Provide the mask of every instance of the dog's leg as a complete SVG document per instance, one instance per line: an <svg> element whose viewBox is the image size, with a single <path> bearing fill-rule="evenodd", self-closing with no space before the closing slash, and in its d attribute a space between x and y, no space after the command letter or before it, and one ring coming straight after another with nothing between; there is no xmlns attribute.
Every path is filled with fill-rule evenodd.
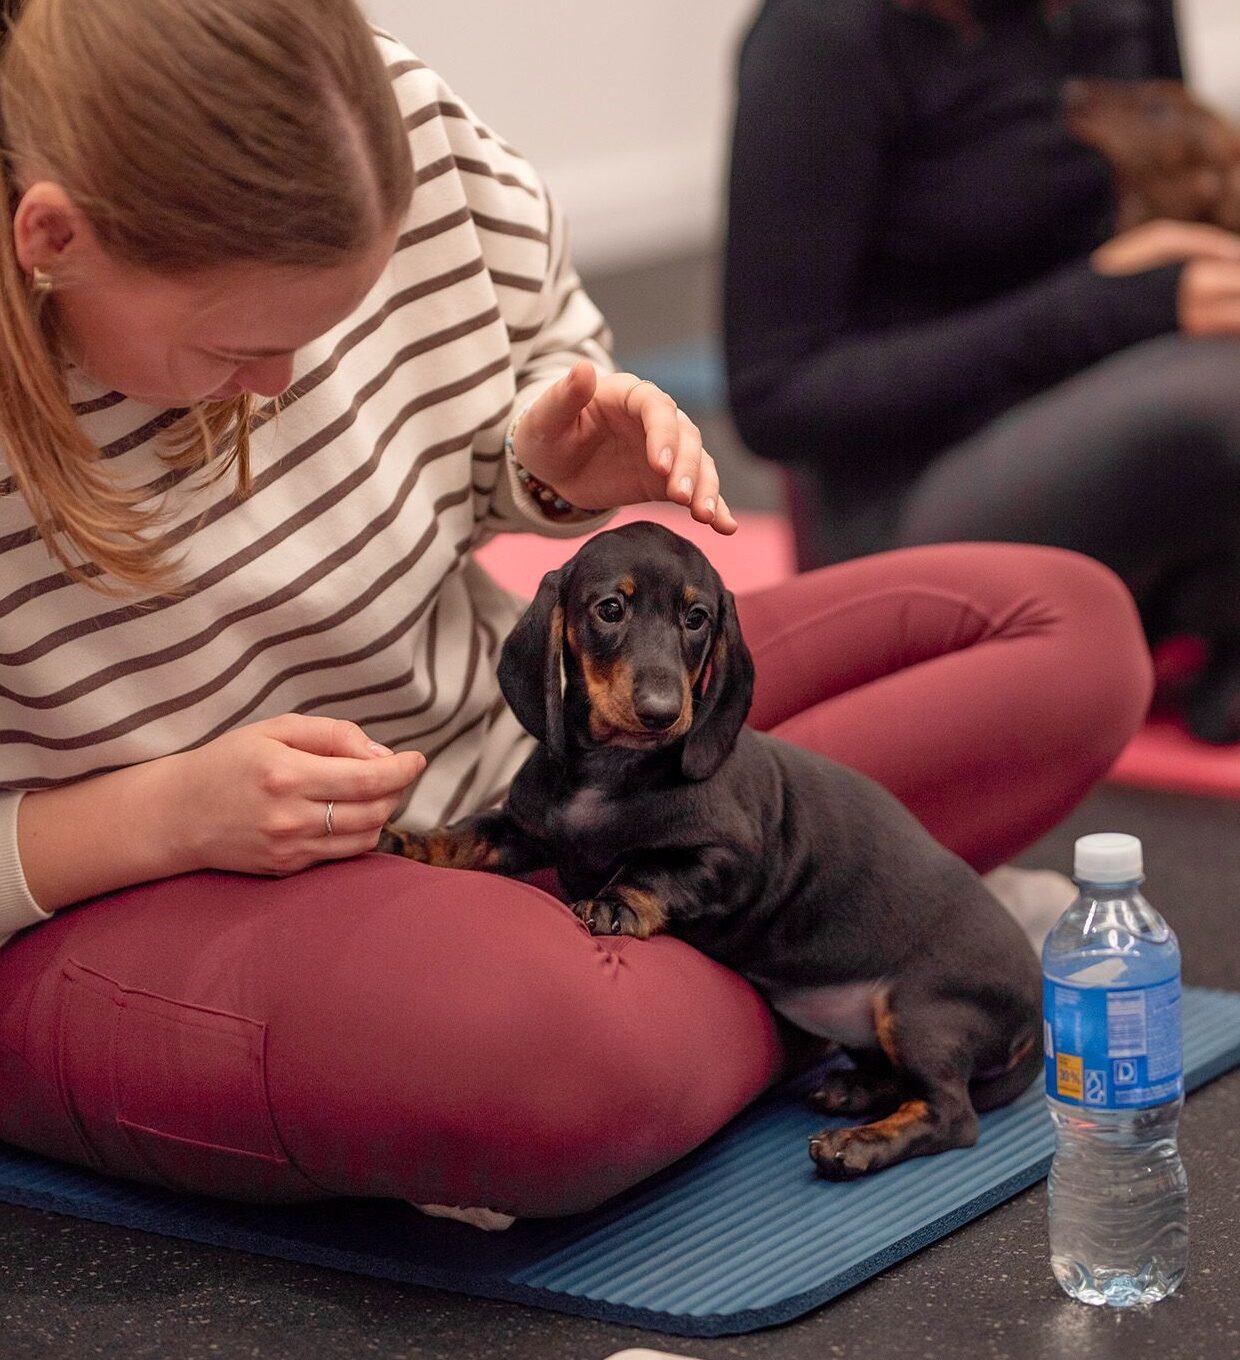
<svg viewBox="0 0 1240 1360"><path fill-rule="evenodd" d="M698 849L647 855L627 861L594 895L572 903L572 908L595 935L630 935L642 939L666 929L669 922L689 919L711 909L712 904L730 901L728 885L735 880L737 857L733 850L710 846Z"/></svg>
<svg viewBox="0 0 1240 1360"><path fill-rule="evenodd" d="M858 1127L823 1131L810 1138L810 1155L824 1179L847 1180L880 1170L901 1160L974 1144L977 1136L977 1118L969 1096L968 1084L984 1030L991 1028L979 1010L968 1001L946 1002L940 996L916 993L893 1002L893 993L886 993L876 1002L875 1019L879 1044L895 1075L905 1083L905 1097L889 1115Z"/></svg>
<svg viewBox="0 0 1240 1360"><path fill-rule="evenodd" d="M629 935L642 939L663 930L670 924L724 909L716 905L733 900L739 860L735 851L716 846L709 846L630 858L593 896L574 902L571 907L595 935Z"/></svg>
<svg viewBox="0 0 1240 1360"><path fill-rule="evenodd" d="M465 818L449 826L418 833L406 832L387 826L381 836L378 849L436 867L474 870L515 876L548 866L552 860L546 845L522 831L505 810L496 810Z"/></svg>
<svg viewBox="0 0 1240 1360"><path fill-rule="evenodd" d="M809 1104L829 1114L848 1117L883 1117L898 1108L907 1092L907 1085L881 1053L849 1050L848 1055L854 1067L828 1072L820 1086L808 1096Z"/></svg>

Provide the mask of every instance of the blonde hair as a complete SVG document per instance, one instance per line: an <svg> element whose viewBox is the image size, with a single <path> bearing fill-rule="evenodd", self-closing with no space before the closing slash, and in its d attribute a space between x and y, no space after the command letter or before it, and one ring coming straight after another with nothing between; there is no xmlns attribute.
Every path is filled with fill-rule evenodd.
<svg viewBox="0 0 1240 1360"><path fill-rule="evenodd" d="M414 184L407 134L371 30L353 0L3 0L8 29L0 51L0 125L11 222L0 234L0 449L50 551L72 575L100 586L99 571L140 589L168 585L158 509L140 504L148 492L115 486L69 404L56 338L54 307L35 295L15 255L11 217L24 179L59 183L87 219L104 249L119 261L169 276L242 262L327 269L352 259L405 212ZM249 484L248 445L254 399L246 396L201 404L174 426L164 455L173 466L188 470L209 466L217 477L234 468L242 492Z"/></svg>

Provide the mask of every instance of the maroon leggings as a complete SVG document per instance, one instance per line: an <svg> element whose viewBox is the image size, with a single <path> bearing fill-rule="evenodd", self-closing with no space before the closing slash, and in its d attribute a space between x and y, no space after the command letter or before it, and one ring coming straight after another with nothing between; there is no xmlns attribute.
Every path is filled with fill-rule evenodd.
<svg viewBox="0 0 1240 1360"><path fill-rule="evenodd" d="M278 880L206 872L135 887L59 913L0 948L0 1139L126 1177L235 1198L285 1200L351 1194L492 1207L523 1215L567 1213L595 1204L683 1155L733 1116L777 1075L782 1055L768 1010L745 982L674 939L593 939L565 906L528 884L371 855ZM1061 550L1007 545L944 545L849 561L742 598L741 619L757 668L753 724L869 772L903 799L937 837L985 871L1043 834L1100 776L1141 721L1149 695L1149 666L1133 604L1105 567Z"/></svg>

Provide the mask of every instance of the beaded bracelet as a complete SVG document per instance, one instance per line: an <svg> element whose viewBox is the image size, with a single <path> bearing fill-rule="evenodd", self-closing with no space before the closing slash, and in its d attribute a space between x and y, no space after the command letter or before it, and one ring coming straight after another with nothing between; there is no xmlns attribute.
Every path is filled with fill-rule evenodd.
<svg viewBox="0 0 1240 1360"><path fill-rule="evenodd" d="M548 518L558 520L574 517L589 518L604 512L575 506L564 498L553 488L536 477L517 460L513 440L523 412L511 424L504 440L505 453L512 461L515 474L522 485L537 504L540 512Z"/></svg>

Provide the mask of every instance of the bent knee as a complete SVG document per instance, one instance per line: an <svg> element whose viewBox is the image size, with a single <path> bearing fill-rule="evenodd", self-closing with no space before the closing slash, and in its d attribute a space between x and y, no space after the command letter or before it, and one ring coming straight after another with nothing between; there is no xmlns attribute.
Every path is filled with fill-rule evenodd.
<svg viewBox="0 0 1240 1360"><path fill-rule="evenodd" d="M746 982L674 940L602 942L588 935L566 909L540 894L506 894L504 917L485 931L467 909L456 929L451 914L430 909L404 971L388 969L348 1003L351 1013L319 1018L320 1042L294 1039L280 1066L280 1091L272 1096L283 1136L308 1176L337 1193L392 1196L420 1203L477 1205L525 1216L569 1213L593 1206L671 1163L708 1137L766 1087L777 1073L781 1054L768 1011Z"/></svg>
<svg viewBox="0 0 1240 1360"><path fill-rule="evenodd" d="M601 944L585 986L546 977L513 999L501 1046L482 1042L475 1050L485 1069L475 1073L479 1088L474 1110L480 1127L464 1131L478 1159L479 1189L517 1215L564 1214L591 1208L662 1169L705 1141L766 1088L778 1073L782 1055L768 1009L746 982L666 936L653 942L624 941L622 949Z"/></svg>

